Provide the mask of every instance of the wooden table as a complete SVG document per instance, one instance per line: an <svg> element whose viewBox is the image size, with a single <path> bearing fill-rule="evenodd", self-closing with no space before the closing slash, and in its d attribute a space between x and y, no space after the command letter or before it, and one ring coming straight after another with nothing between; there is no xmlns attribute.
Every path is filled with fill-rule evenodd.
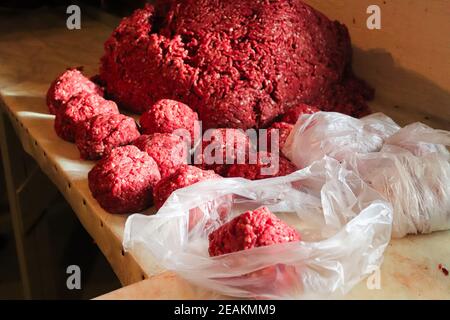
<svg viewBox="0 0 450 320"><path fill-rule="evenodd" d="M82 7L82 30L69 31L65 27L66 13L40 9L29 12L0 11L0 73L0 84L1 110L0 133L3 158L21 268L22 278L27 298L42 297L43 293L37 289L44 281L41 275L36 275L36 261L42 260L42 255L32 259L32 253L41 247L27 231L30 225L36 222L56 186L73 208L82 224L94 239L124 286L129 286L99 298L176 298L180 299L213 298L217 295L195 287L172 273L159 270L145 253L133 255L122 251L123 228L127 216L110 214L101 209L88 190L87 173L94 163L80 161L76 147L59 139L53 131L53 117L47 113L44 97L50 82L66 67L84 65L86 74L95 74L102 51L102 44L118 22L117 18ZM369 290L364 282L358 285L346 298L450 298L450 277L445 277L438 267L440 263L450 268L450 231L423 236L414 236L392 241L387 250L381 273L381 290ZM447 127L450 117L447 110L436 111L434 101L446 103L450 101L444 99L450 90L450 82L443 78L444 90L432 91L433 95L427 105L416 105L412 99L403 99L381 85L383 92L373 105L374 109L382 110L402 124L420 119L436 127ZM25 152L33 157L39 168L32 170L24 170L18 145L17 136ZM376 69L376 61L370 61L367 76L369 81L378 84L377 74L384 76L383 72ZM417 79L402 75L402 85L408 89L408 80L413 86L417 86ZM356 48L357 70L364 75L361 58ZM427 101L427 92L422 92L420 102ZM443 51L448 54L450 49L447 45ZM48 176L54 185L45 182ZM443 65L448 67L448 60Z"/></svg>

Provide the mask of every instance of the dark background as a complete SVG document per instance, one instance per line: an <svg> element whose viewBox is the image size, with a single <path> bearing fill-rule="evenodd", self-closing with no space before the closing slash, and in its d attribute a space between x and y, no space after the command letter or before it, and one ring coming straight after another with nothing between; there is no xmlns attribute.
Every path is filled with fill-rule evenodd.
<svg viewBox="0 0 450 320"><path fill-rule="evenodd" d="M153 1L137 0L96 0L88 1L52 0L43 1L41 0L29 0L25 1L9 0L0 0L0 7L9 8L37 8L43 6L67 6L73 4L79 4L81 3L96 7L111 13L121 16L125 16L129 14L134 10L143 6L147 2L151 2Z"/></svg>
<svg viewBox="0 0 450 320"><path fill-rule="evenodd" d="M49 299L90 299L121 287L120 283L113 271L93 240L79 222L75 214L65 200L62 195L58 195L45 213L46 222L49 227L49 236L52 244L51 249L52 261L48 262L55 271L54 280L57 285L56 292ZM0 155L0 299L23 299L23 295L15 242L8 202L2 160ZM7 13L19 10L31 10L42 7L64 11L68 5L76 4L82 6L89 5L120 17L127 16L137 8L142 7L148 1L138 0L110 0L76 1L52 0L44 1L30 0L26 1L8 0L0 0L0 9ZM74 264L80 266L82 273L82 290L68 290L66 286L67 275L66 270L67 266ZM6 29L0 32L8 32Z"/></svg>

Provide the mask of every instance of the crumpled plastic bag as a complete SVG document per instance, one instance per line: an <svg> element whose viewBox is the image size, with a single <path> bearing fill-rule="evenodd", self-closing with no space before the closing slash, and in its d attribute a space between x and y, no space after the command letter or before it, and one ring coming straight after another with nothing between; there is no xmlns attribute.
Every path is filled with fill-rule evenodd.
<svg viewBox="0 0 450 320"><path fill-rule="evenodd" d="M125 249L131 251L148 250L152 256L163 268L174 271L195 284L228 296L251 298L326 298L335 297L346 293L363 278L378 269L383 259L383 253L390 239L392 222L392 206L354 173L341 166L338 161L326 157L306 168L288 176L256 181L249 181L241 178L201 182L173 193L156 215L151 216L136 214L129 217L126 223L123 244ZM248 210L252 210L265 205L288 224L297 228L302 236L302 241L255 248L211 258L208 253L208 234L236 216Z"/></svg>
<svg viewBox="0 0 450 320"><path fill-rule="evenodd" d="M301 169L326 156L332 157L340 161L346 158L349 154L358 153L365 153L379 151L382 147L386 139L401 129L393 120L383 114L379 113L370 115L361 119L357 119L350 116L339 113L331 112L321 112L311 115L303 115L298 121L287 140L282 152Z"/></svg>
<svg viewBox="0 0 450 320"><path fill-rule="evenodd" d="M284 151L287 156L299 167L308 165L316 159L326 156L333 157L342 162L349 170L353 170L366 182L392 203L394 209L393 228L392 236L396 238L403 237L409 234L427 233L450 229L450 157L446 146L450 146L450 132L442 130L435 130L421 123L417 123L401 128L382 113L359 119L336 113L325 113L321 112L311 116L305 115L300 118L289 138Z"/></svg>

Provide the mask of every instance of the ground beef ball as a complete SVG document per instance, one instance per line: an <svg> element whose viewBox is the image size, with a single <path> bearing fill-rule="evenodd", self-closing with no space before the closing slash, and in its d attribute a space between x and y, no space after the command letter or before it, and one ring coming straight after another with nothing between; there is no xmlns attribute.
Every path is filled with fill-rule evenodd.
<svg viewBox="0 0 450 320"><path fill-rule="evenodd" d="M174 173L179 166L186 164L188 164L189 150L188 146L181 137L168 133L156 133L149 135L143 135L134 142L134 145L138 147L141 150L146 152L155 160L158 165L162 179Z"/></svg>
<svg viewBox="0 0 450 320"><path fill-rule="evenodd" d="M195 164L206 170L212 170L221 176L225 175L229 165L236 163L247 163L249 158L250 153L253 149L250 139L241 129L230 129L220 128L222 129L208 130L203 136L203 140L201 144L197 149L194 156L195 160Z"/></svg>
<svg viewBox="0 0 450 320"><path fill-rule="evenodd" d="M154 189L154 199L156 207L158 208L162 207L165 202L170 196L173 192L179 189L192 185L201 181L209 180L214 179L220 179L221 177L212 171L207 171L193 166L187 165L183 165L178 168L173 174L163 179L158 183Z"/></svg>
<svg viewBox="0 0 450 320"><path fill-rule="evenodd" d="M59 110L56 115L55 122L55 130L59 137L70 142L75 142L75 137L77 124L85 121L98 114L118 114L119 112L117 105L112 101L106 100L99 95L87 93L82 93L70 99L65 107Z"/></svg>
<svg viewBox="0 0 450 320"><path fill-rule="evenodd" d="M272 155L275 159L276 158L275 154L264 152L258 152L257 157L257 163L253 164L239 164L231 165L228 169L227 173L227 177L238 177L245 178L251 180L258 180L275 177L285 176L294 172L297 170L296 166L291 162L279 154L278 159L271 160ZM262 170L264 167L267 171Z"/></svg>
<svg viewBox="0 0 450 320"><path fill-rule="evenodd" d="M244 250L281 243L300 241L300 235L295 229L287 225L265 207L262 207L253 211L248 211L240 215L209 234L209 252L210 256L217 256Z"/></svg>
<svg viewBox="0 0 450 320"><path fill-rule="evenodd" d="M110 154L97 163L95 167L90 171L88 177L89 183L89 187L93 196L105 210L111 213L123 214L127 214L140 212L148 208L152 205L152 194L153 188L160 179L160 174L156 162L145 152L140 151L136 146L125 146L113 149Z"/></svg>
<svg viewBox="0 0 450 320"><path fill-rule="evenodd" d="M284 122L275 122L267 131L267 150L270 152L277 152L282 155L282 150L290 134L294 127L294 126L295 125ZM278 130L278 142L277 139L274 145L272 145L272 136L274 132L274 130Z"/></svg>
<svg viewBox="0 0 450 320"><path fill-rule="evenodd" d="M48 90L46 98L49 111L52 114L56 114L57 110L65 106L71 98L83 92L87 93L96 94L103 96L103 89L87 78L76 68L69 68L55 80L53 82Z"/></svg>
<svg viewBox="0 0 450 320"><path fill-rule="evenodd" d="M101 60L100 76L109 94L122 105L132 111L141 113L161 99L173 99L185 103L197 112L204 128L232 127L237 128L266 127L277 117L300 103L324 106L332 110L354 115L368 109L365 101L373 96L373 91L363 82L353 75L351 63L352 50L348 29L337 21L330 21L327 17L300 1L281 0L267 1L241 0L173 0L171 1L157 1L157 5L147 5L122 21L105 44L105 53Z"/></svg>
<svg viewBox="0 0 450 320"><path fill-rule="evenodd" d="M197 120L198 122L198 115L188 106L182 103L173 100L163 99L154 104L149 110L142 114L140 121L143 133L147 134L160 133L172 133L178 129L185 129L190 133L192 140L194 137L194 125Z"/></svg>
<svg viewBox="0 0 450 320"><path fill-rule="evenodd" d="M120 114L100 114L89 119L77 125L75 142L80 152L81 158L87 160L96 160L100 159L106 154L116 147L123 146L130 144L141 135L133 118Z"/></svg>
<svg viewBox="0 0 450 320"><path fill-rule="evenodd" d="M295 125L300 116L304 114L312 114L320 111L321 110L316 107L304 104L300 104L300 105L294 107L290 109L282 116L281 121L290 124Z"/></svg>

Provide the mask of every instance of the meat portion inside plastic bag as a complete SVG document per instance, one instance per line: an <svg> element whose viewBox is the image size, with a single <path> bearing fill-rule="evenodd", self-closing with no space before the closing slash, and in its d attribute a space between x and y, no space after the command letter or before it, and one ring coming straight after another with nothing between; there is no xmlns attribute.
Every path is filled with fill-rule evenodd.
<svg viewBox="0 0 450 320"><path fill-rule="evenodd" d="M284 153L298 166L305 166L324 156L330 156L346 163L347 168L353 170L365 181L392 203L394 208L393 237L402 237L408 234L426 233L450 229L450 155L445 146L450 146L450 131L436 130L418 122L401 129L389 118L381 114L377 114L360 119L356 119L336 113L318 113L311 116L306 115L300 118L288 140Z"/></svg>
<svg viewBox="0 0 450 320"><path fill-rule="evenodd" d="M209 254L212 256L217 256L243 250L280 243L299 241L300 237L299 233L294 229L287 225L265 207L262 207L255 210L245 212L217 229L209 234Z"/></svg>
<svg viewBox="0 0 450 320"><path fill-rule="evenodd" d="M380 195L366 184L353 172L346 169L334 159L326 158L288 176L256 181L237 179L227 179L204 181L176 191L165 203L155 216L139 214L130 216L125 224L124 248L135 253L144 252L151 255L157 265L177 273L195 284L229 296L255 298L327 298L345 294L357 283L381 265L384 250L390 240L392 221L392 208ZM262 206L266 207L287 225L302 235L302 241L273 244L230 253L214 257L209 257L209 235L244 212L256 210ZM190 215L194 212L198 220L192 229Z"/></svg>
<svg viewBox="0 0 450 320"><path fill-rule="evenodd" d="M450 229L450 158L449 153L443 145L438 145L429 142L440 142L450 146L450 133L432 129L421 124L413 124L402 129L395 135L387 139L380 152L360 155L352 155L349 160L349 166L355 170L365 181L382 194L392 203L394 209L393 232L393 237L402 237L408 234L427 233Z"/></svg>

